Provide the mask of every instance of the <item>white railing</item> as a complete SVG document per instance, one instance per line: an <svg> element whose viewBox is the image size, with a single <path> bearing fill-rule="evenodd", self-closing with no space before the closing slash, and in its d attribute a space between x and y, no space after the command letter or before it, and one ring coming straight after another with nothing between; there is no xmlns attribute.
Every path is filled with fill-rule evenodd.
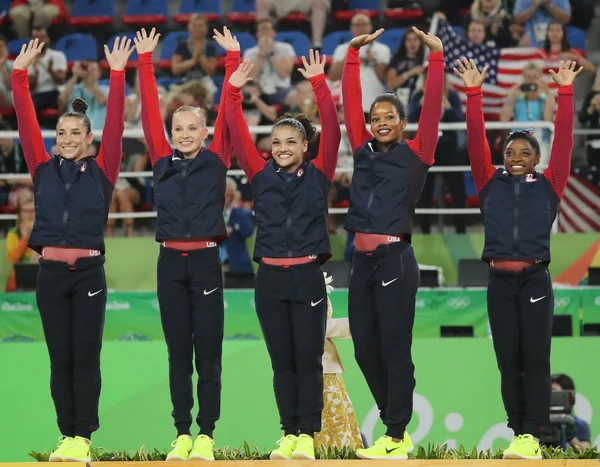
<svg viewBox="0 0 600 467"><path fill-rule="evenodd" d="M510 130L516 128L533 128L538 137L544 129L550 130L553 135L554 127L553 122L536 121L534 122L486 122L486 130ZM416 214L444 215L467 215L480 214L480 210L476 208L416 208ZM122 213L111 213L108 217L117 219L130 218L155 218L157 214L155 210L144 212ZM439 172L466 172L471 170L469 165L461 166L433 166L429 171L434 173ZM466 131L466 122L457 123L440 123L439 127L440 131ZM149 171L142 172L123 172L119 173L119 178L137 178L152 177L153 173ZM141 129L124 129L123 138L143 138L144 134ZM270 134L273 126L253 126L249 127L251 134ZM0 180L30 179L29 174L0 174ZM18 138L20 134L16 131L0 132L0 138ZM348 208L330 208L329 214L347 214ZM53 138L57 135L54 130L44 130L41 136L45 138ZM16 219L16 215L10 214L0 214L0 220L9 220ZM229 170L227 175L236 176L243 176L244 172L240 170ZM353 173L353 168L338 168L335 173ZM417 131L418 124L413 123L406 126L405 131ZM92 132L99 137L102 133L102 129ZM346 125L340 125L342 132L346 132ZM209 127L209 134L213 134L215 127ZM544 170L547 167L539 167ZM582 130L578 130L580 135ZM319 126L315 125L319 130Z"/></svg>

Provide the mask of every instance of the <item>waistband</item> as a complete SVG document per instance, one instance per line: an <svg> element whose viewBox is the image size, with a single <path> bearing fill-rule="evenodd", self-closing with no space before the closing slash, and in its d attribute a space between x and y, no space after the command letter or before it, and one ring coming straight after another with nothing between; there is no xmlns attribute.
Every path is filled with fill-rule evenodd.
<svg viewBox="0 0 600 467"><path fill-rule="evenodd" d="M306 264L310 263L317 260L318 255L310 255L308 256L297 257L291 258L261 258L261 263L268 265L275 266L279 266L284 268L288 268L291 266Z"/></svg>
<svg viewBox="0 0 600 467"><path fill-rule="evenodd" d="M411 234L387 235L357 232L355 234L355 250L360 251L373 251L380 245L386 245L400 242L411 243Z"/></svg>
<svg viewBox="0 0 600 467"><path fill-rule="evenodd" d="M517 266L512 269L496 267L500 264L504 265L507 264L502 261L499 263L498 260L494 260L495 267L490 266L488 270L491 275L504 276L525 276L546 270L549 262L545 261L533 261L533 264L525 263L525 267L521 268L521 265Z"/></svg>
<svg viewBox="0 0 600 467"><path fill-rule="evenodd" d="M353 257L358 259L363 258L368 258L376 260L382 258L386 257L390 252L403 252L406 250L412 250L412 244L401 241L399 242L394 242L387 244L379 244L374 250L366 251L354 250Z"/></svg>
<svg viewBox="0 0 600 467"><path fill-rule="evenodd" d="M62 262L72 265L74 265L78 259L83 258L96 257L101 256L101 252L99 250L78 248L73 248L55 247L49 246L51 247L43 247L41 255L44 260Z"/></svg>
<svg viewBox="0 0 600 467"><path fill-rule="evenodd" d="M498 269L506 271L517 272L522 272L523 270L536 264L540 264L540 261L532 260L524 260L502 259L490 259L489 262L489 267L494 269Z"/></svg>
<svg viewBox="0 0 600 467"><path fill-rule="evenodd" d="M218 247L217 237L210 237L208 238L204 238L184 240L167 240L162 242L161 245L167 248L186 251Z"/></svg>

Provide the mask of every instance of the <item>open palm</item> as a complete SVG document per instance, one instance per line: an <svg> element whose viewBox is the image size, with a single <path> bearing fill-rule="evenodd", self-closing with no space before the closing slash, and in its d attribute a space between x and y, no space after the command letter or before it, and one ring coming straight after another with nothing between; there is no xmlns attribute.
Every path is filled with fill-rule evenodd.
<svg viewBox="0 0 600 467"><path fill-rule="evenodd" d="M223 29L223 35L217 29L213 29L214 34L213 38L224 50L229 51L233 51L240 50L240 45L235 36L232 36L231 31L225 26Z"/></svg>
<svg viewBox="0 0 600 467"><path fill-rule="evenodd" d="M250 74L254 66L250 60L245 60L247 61L242 62L238 68L231 76L229 80L229 84L237 88L242 88L246 84L252 80Z"/></svg>
<svg viewBox="0 0 600 467"><path fill-rule="evenodd" d="M156 29L152 28L150 35L147 34L145 29L142 28L141 31L137 31L136 36L134 40L138 54L152 52L157 46L160 34L156 33Z"/></svg>
<svg viewBox="0 0 600 467"><path fill-rule="evenodd" d="M440 39L436 36L430 33L425 34L424 32L413 26L412 29L419 37L430 50L432 52L443 52L443 44Z"/></svg>
<svg viewBox="0 0 600 467"><path fill-rule="evenodd" d="M464 56L460 60L456 60L458 68L454 66L453 70L456 75L461 78L467 87L480 87L484 82L488 68L487 64L480 73L477 67L476 62L472 59L468 60Z"/></svg>
<svg viewBox="0 0 600 467"><path fill-rule="evenodd" d="M124 37L117 37L114 43L112 53L109 49L108 45L104 44L104 49L107 61L111 70L117 71L124 70L127 64L128 59L135 48L131 43L131 39L127 39Z"/></svg>
<svg viewBox="0 0 600 467"><path fill-rule="evenodd" d="M371 34L366 34L358 36L353 38L350 43L350 47L357 48L359 49L364 46L369 44L374 41L386 30L382 28Z"/></svg>
<svg viewBox="0 0 600 467"><path fill-rule="evenodd" d="M324 73L325 64L326 60L326 56L324 54L321 58L318 51L314 52L312 48L309 55L310 61L311 62L307 62L306 57L302 56L302 61L305 68L298 68L298 71L307 79Z"/></svg>
<svg viewBox="0 0 600 467"><path fill-rule="evenodd" d="M41 42L36 38L35 40L31 40L28 44L24 44L22 45L20 53L15 60L13 64L13 69L24 70L28 69L34 61L36 57L40 54L45 43Z"/></svg>
<svg viewBox="0 0 600 467"><path fill-rule="evenodd" d="M553 80L560 86L567 86L572 84L577 76L582 72L583 68L581 65L579 69L575 70L577 63L574 61L568 61L565 63L564 61L560 61L559 65L559 69L558 73L551 69L549 71L552 76Z"/></svg>

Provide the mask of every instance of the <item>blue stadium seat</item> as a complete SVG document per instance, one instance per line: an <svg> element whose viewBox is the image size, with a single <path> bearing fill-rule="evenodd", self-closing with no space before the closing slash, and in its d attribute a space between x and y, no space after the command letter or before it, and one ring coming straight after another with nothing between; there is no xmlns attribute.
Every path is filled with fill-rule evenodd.
<svg viewBox="0 0 600 467"><path fill-rule="evenodd" d="M248 49L256 46L256 38L252 34L245 32L236 32L231 34L236 36L238 41L240 45L240 50L242 55ZM217 45L217 48L220 55L225 55L226 53L224 49Z"/></svg>
<svg viewBox="0 0 600 467"><path fill-rule="evenodd" d="M293 47L297 57L297 65L300 66L302 65L301 57L304 56L308 57L310 48L310 41L307 35L302 32L294 31L284 31L282 32L278 32L276 38L277 41L285 42L289 44Z"/></svg>
<svg viewBox="0 0 600 467"><path fill-rule="evenodd" d="M75 0L73 6L71 15L69 19L70 24L74 26L85 27L102 26L113 22L115 15L114 0Z"/></svg>
<svg viewBox="0 0 600 467"><path fill-rule="evenodd" d="M158 61L156 62L156 66L161 69L166 70L170 70L172 57L179 43L186 41L189 37L189 33L186 31L182 31L178 32L172 32L167 34L165 38L161 42L161 47Z"/></svg>
<svg viewBox="0 0 600 467"><path fill-rule="evenodd" d="M8 19L8 14L12 0L0 0L0 25L4 24Z"/></svg>
<svg viewBox="0 0 600 467"><path fill-rule="evenodd" d="M349 0L347 10L339 10L334 13L335 19L343 21L350 21L353 16L359 12L366 15L371 18L377 17L379 14L378 2L371 0Z"/></svg>
<svg viewBox="0 0 600 467"><path fill-rule="evenodd" d="M136 34L132 32L125 32L116 34L110 38L106 43L111 51L113 47L117 37L126 37L131 39L132 41L131 45L134 45L134 39L136 36ZM137 50L134 50L129 58L126 66L126 70L131 70L137 68L137 63L138 59ZM102 59L100 62L101 67L106 70L110 69L110 68L106 59Z"/></svg>
<svg viewBox="0 0 600 467"><path fill-rule="evenodd" d="M182 24L186 24L188 21L191 14L196 13L200 13L204 14L209 22L219 21L222 13L221 8L221 2L214 0L181 0L179 11L174 17L175 22Z"/></svg>
<svg viewBox="0 0 600 467"><path fill-rule="evenodd" d="M129 0L127 5L126 12L121 18L121 19L124 24L136 26L153 26L159 23L164 23L168 21L168 0Z"/></svg>
<svg viewBox="0 0 600 467"><path fill-rule="evenodd" d="M572 48L577 49L584 51L587 49L586 42L586 32L578 27L570 26L566 26L566 31L569 42Z"/></svg>
<svg viewBox="0 0 600 467"><path fill-rule="evenodd" d="M13 58L17 56L20 52L23 44L28 44L30 40L30 38L25 38L27 39L15 39L8 41L8 45L7 43L8 48L9 58Z"/></svg>
<svg viewBox="0 0 600 467"><path fill-rule="evenodd" d="M400 45L406 30L405 28L391 28L386 30L378 40L381 43L387 45L390 49L393 55Z"/></svg>
<svg viewBox="0 0 600 467"><path fill-rule="evenodd" d="M217 90L214 95L214 104L220 104L220 101L222 93L222 89L224 81L224 76L213 76L211 77L217 88Z"/></svg>
<svg viewBox="0 0 600 467"><path fill-rule="evenodd" d="M322 53L326 54L330 57L332 56L337 46L341 44L346 43L351 41L353 37L351 31L338 31L327 34L323 39Z"/></svg>
<svg viewBox="0 0 600 467"><path fill-rule="evenodd" d="M98 61L98 47L96 41L92 35L75 33L77 34L69 34L61 37L56 44L56 50L62 51L66 56L69 68L76 61L85 61L87 60Z"/></svg>
<svg viewBox="0 0 600 467"><path fill-rule="evenodd" d="M232 23L238 23L245 24L254 23L256 19L255 4L255 0L233 0L231 12L226 15L228 21Z"/></svg>

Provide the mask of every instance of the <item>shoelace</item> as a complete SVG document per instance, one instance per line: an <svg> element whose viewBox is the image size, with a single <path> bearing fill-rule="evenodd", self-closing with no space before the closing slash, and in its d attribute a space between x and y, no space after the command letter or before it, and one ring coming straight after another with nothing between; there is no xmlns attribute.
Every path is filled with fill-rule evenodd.
<svg viewBox="0 0 600 467"><path fill-rule="evenodd" d="M69 443L74 439L72 438L64 435L58 438L58 447L60 447L64 444Z"/></svg>
<svg viewBox="0 0 600 467"><path fill-rule="evenodd" d="M184 438L179 437L171 443L171 447L176 447L181 442L183 443Z"/></svg>
<svg viewBox="0 0 600 467"><path fill-rule="evenodd" d="M280 446L281 446L287 441L292 442L294 441L292 437L294 436L292 435L288 435L280 439L275 443Z"/></svg>

